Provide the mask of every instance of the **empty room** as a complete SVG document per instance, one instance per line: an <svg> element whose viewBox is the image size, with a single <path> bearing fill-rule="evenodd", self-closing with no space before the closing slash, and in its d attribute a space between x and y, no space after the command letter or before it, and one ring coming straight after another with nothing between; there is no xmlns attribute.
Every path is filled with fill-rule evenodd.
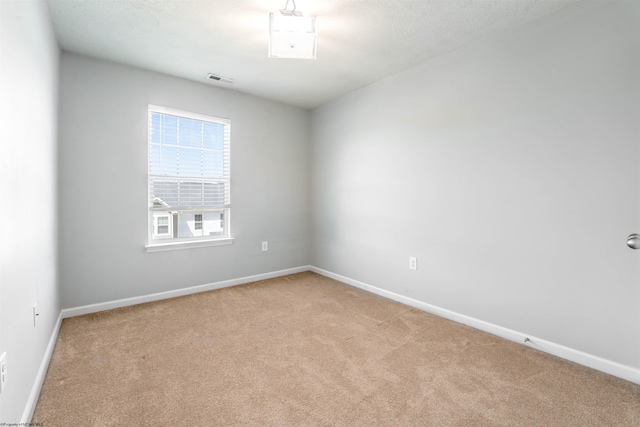
<svg viewBox="0 0 640 427"><path fill-rule="evenodd" d="M304 426L640 426L640 0L0 0L0 424L56 426L209 425Z"/></svg>

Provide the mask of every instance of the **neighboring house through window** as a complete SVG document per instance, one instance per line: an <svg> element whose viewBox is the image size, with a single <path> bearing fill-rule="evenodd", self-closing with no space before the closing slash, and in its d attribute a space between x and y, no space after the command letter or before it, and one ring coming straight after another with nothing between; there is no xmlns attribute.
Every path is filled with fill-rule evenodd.
<svg viewBox="0 0 640 427"><path fill-rule="evenodd" d="M171 223L171 215L167 214L154 214L153 219L154 223L153 225L154 229L153 234L157 237L170 237L172 228Z"/></svg>
<svg viewBox="0 0 640 427"><path fill-rule="evenodd" d="M230 199L230 121L226 119L149 105L149 246L194 242L230 240L229 223Z"/></svg>

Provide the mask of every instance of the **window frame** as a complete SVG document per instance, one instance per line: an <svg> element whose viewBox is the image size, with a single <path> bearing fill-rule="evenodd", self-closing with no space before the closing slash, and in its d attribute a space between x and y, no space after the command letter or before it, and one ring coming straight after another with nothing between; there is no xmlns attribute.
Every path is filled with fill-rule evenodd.
<svg viewBox="0 0 640 427"><path fill-rule="evenodd" d="M172 237L173 225L173 216L171 213L153 212L153 235L157 239L161 239L168 238ZM160 233L159 230L160 227L164 227L167 226L167 233ZM161 218L167 218L167 224L159 224Z"/></svg>
<svg viewBox="0 0 640 427"><path fill-rule="evenodd" d="M201 213L198 213L194 214L194 230L203 230L203 214Z"/></svg>
<svg viewBox="0 0 640 427"><path fill-rule="evenodd" d="M230 161L231 149L230 144L231 120L229 119L149 104L147 110L147 175L148 179L147 188L147 204L148 218L147 222L148 238L145 247L148 252L153 252L232 244L230 213L231 206L230 199L230 188L231 174ZM215 177L204 177L202 182L205 183L214 180L224 182L226 188L225 193L225 203L221 205L204 206L196 209L186 210L181 208L169 209L165 211L153 210L154 202L151 189L154 178L158 178L158 174L152 174L151 167L151 150L152 146L151 129L151 118L154 113L224 125L226 135L224 146L224 151L223 178ZM195 215L219 210L222 219L221 224L223 231L220 233L204 236L173 237L175 228L179 226L181 212L190 212ZM159 217L169 217L168 233L158 233L158 221ZM181 176L168 174L167 178L180 179ZM201 226L205 225L200 221Z"/></svg>

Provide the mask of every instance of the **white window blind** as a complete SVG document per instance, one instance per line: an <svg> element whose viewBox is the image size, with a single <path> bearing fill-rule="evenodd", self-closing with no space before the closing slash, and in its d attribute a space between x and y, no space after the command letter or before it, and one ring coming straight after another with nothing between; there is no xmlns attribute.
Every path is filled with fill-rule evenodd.
<svg viewBox="0 0 640 427"><path fill-rule="evenodd" d="M198 214L202 218L202 212L219 212L218 220L229 216L224 214L230 208L230 120L154 106L149 106L149 213L165 212L177 215L178 222L184 213ZM228 226L223 231L200 237L228 236ZM189 238L195 236L183 235L171 235L172 238ZM159 235L151 233L151 240Z"/></svg>

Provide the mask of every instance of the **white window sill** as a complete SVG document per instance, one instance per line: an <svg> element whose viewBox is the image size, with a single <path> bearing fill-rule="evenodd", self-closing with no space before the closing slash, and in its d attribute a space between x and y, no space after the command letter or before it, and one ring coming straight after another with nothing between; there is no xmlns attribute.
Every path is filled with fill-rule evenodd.
<svg viewBox="0 0 640 427"><path fill-rule="evenodd" d="M221 239L211 240L195 241L181 242L161 243L157 243L149 244L145 246L147 253L156 252L177 250L197 248L226 245L233 244L233 238L223 238Z"/></svg>

